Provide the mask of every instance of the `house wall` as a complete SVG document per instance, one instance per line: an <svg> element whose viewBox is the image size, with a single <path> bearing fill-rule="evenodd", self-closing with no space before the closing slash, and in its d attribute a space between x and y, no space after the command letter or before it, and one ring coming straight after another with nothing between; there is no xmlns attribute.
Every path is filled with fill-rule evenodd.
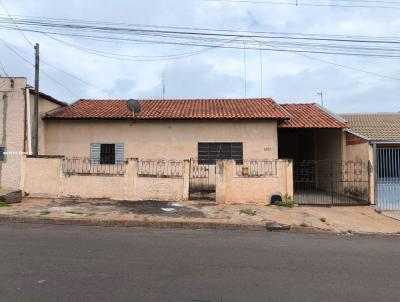
<svg viewBox="0 0 400 302"><path fill-rule="evenodd" d="M154 159L158 158L182 160L197 156L197 142L243 142L243 153L245 158L270 159L277 159L277 121L139 121L135 122L121 121L62 121L46 120L45 154L50 155L64 155L68 157L90 157L90 143L125 143L125 157L146 158Z"/></svg>
<svg viewBox="0 0 400 302"><path fill-rule="evenodd" d="M21 167L21 162L24 151L25 129L24 125L25 119L25 98L26 78L16 78L0 77L0 146L5 147L5 160L0 162L0 188L5 189L20 189Z"/></svg>

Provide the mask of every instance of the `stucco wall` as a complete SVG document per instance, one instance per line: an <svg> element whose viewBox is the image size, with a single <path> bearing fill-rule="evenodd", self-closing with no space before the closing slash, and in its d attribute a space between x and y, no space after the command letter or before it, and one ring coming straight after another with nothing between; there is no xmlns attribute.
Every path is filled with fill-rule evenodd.
<svg viewBox="0 0 400 302"><path fill-rule="evenodd" d="M277 158L277 128L276 121L165 121L139 121L135 123L124 121L46 121L45 154L50 155L58 155L88 157L90 153L90 143L125 143L125 157L147 158L186 159L197 156L197 142L243 142L244 158L271 159Z"/></svg>
<svg viewBox="0 0 400 302"><path fill-rule="evenodd" d="M29 157L24 160L24 168L23 189L25 193L32 197L55 198L66 198L70 197L79 198L104 198L112 200L167 200L178 201L188 199L188 177L174 178L140 177L137 174L137 160L132 160L128 161L125 174L120 176L110 175L64 175L62 167L63 158L47 158L43 157L35 158ZM185 161L184 166L186 174L188 173L188 167L189 163Z"/></svg>
<svg viewBox="0 0 400 302"><path fill-rule="evenodd" d="M288 160L277 160L277 173L275 176L255 177L240 177L236 176L236 163L232 160L217 161L216 196L217 203L252 203L269 204L272 195L278 194L292 196L293 198L293 168L292 161Z"/></svg>
<svg viewBox="0 0 400 302"><path fill-rule="evenodd" d="M6 147L5 148L6 153L4 161L0 162L0 187L4 189L20 189L21 169L21 163L24 150L25 128L24 130L25 112L25 98L26 78L0 78L0 146Z"/></svg>

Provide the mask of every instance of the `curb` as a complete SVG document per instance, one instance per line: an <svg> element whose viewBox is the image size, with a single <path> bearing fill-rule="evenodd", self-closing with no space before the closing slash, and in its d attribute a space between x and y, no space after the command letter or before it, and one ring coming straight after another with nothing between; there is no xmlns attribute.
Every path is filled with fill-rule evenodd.
<svg viewBox="0 0 400 302"><path fill-rule="evenodd" d="M322 229L314 227L301 227L294 225L290 226L290 230L274 231L267 231L265 224L239 224L218 222L178 221L127 220L118 220L70 218L56 218L34 217L26 217L7 215L0 215L0 223L4 222L11 223L23 223L42 224L65 225L95 226L110 227L128 227L151 228L189 229L196 230L231 230L258 231L288 233L319 234L344 235L371 236L394 236L399 237L400 233L359 232L355 231L340 232L334 230Z"/></svg>
<svg viewBox="0 0 400 302"><path fill-rule="evenodd" d="M266 230L264 225L256 224L249 225L243 224L236 224L212 222L198 222L190 221L186 222L178 221L154 221L150 220L146 221L142 220L113 220L69 218L55 218L33 217L24 217L8 215L0 215L0 222L21 223L47 224L66 225L98 226L111 227L138 227L161 228L211 229L234 230L265 231Z"/></svg>

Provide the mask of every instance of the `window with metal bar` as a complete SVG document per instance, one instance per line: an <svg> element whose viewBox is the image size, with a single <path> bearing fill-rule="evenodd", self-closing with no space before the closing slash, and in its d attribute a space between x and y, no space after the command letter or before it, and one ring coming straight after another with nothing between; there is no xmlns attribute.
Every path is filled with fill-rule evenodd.
<svg viewBox="0 0 400 302"><path fill-rule="evenodd" d="M227 159L231 159L235 160L237 164L243 164L243 143L206 143L202 142L198 144L198 160L199 164L215 164L217 160Z"/></svg>
<svg viewBox="0 0 400 302"><path fill-rule="evenodd" d="M0 161L4 161L5 160L5 156L4 151L5 153L5 147L0 147Z"/></svg>
<svg viewBox="0 0 400 302"><path fill-rule="evenodd" d="M115 144L101 144L100 147L100 164L115 164Z"/></svg>

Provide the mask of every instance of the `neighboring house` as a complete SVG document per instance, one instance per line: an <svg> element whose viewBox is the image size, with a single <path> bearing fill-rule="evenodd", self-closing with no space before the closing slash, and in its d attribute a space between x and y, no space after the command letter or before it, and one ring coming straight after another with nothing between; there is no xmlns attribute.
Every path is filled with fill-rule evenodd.
<svg viewBox="0 0 400 302"><path fill-rule="evenodd" d="M377 207L382 210L400 210L400 113L378 113L376 114L344 114L340 115L348 122L349 129L346 133L347 152L346 154L347 158L362 159L368 159L373 163L376 186L376 193L375 195Z"/></svg>
<svg viewBox="0 0 400 302"><path fill-rule="evenodd" d="M0 95L1 99L0 110L0 189L20 189L21 179L21 164L22 158L25 154L29 154L31 136L29 132L29 128L32 132L33 120L33 107L34 99L33 90L27 86L26 78L18 77L0 77ZM48 111L62 106L66 106L67 104L59 101L43 93L39 94L39 113L41 117ZM39 120L39 152L43 151L45 143L44 141L45 135L45 125L41 118ZM29 110L30 118L26 115Z"/></svg>

